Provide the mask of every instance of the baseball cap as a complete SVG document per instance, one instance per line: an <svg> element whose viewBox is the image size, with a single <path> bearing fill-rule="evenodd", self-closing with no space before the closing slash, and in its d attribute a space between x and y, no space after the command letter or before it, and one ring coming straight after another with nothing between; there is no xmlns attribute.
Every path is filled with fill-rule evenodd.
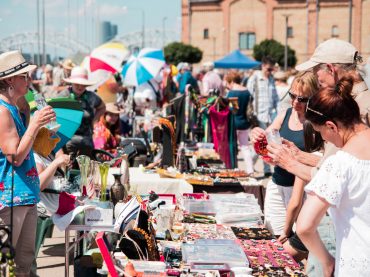
<svg viewBox="0 0 370 277"><path fill-rule="evenodd" d="M303 63L296 66L296 70L301 71L308 70L319 64L326 63L332 63L351 64L355 62L355 57L357 52L358 52L356 48L350 43L345 41L333 38L335 39L330 39L318 45L314 53L309 60Z"/></svg>

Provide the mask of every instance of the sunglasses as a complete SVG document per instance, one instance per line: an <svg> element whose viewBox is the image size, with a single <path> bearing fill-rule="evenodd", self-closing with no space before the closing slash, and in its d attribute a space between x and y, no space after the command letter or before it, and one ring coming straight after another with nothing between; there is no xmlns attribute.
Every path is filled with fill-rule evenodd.
<svg viewBox="0 0 370 277"><path fill-rule="evenodd" d="M304 97L298 96L289 91L289 93L288 91L290 97L293 101L296 100L300 103L306 103L310 100L309 99L308 97Z"/></svg>
<svg viewBox="0 0 370 277"><path fill-rule="evenodd" d="M309 107L309 102L308 100L306 107L306 113L309 111L314 113L318 115L323 117L327 117L327 116L320 112Z"/></svg>

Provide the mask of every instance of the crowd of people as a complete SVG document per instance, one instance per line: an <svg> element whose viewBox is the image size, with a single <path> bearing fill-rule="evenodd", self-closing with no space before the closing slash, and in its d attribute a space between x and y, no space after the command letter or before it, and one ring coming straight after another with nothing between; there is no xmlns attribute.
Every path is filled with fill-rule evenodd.
<svg viewBox="0 0 370 277"><path fill-rule="evenodd" d="M266 225L284 245L285 249L298 260L307 259L307 271L310 276L346 276L357 273L360 277L370 275L369 258L370 240L366 237L370 230L370 224L367 215L370 210L368 178L370 167L370 152L365 149L370 136L369 123L370 94L358 67L361 57L355 47L349 43L336 39L330 39L319 45L310 59L289 72L282 72L271 57L263 58L260 70L219 72L208 63L195 74L189 64L181 63L176 66L167 66L153 79L135 88L123 86L120 76L115 76L116 84L113 88L117 101L105 103L97 93L87 89L97 82L89 80L87 70L67 59L55 66L46 65L37 70L35 65L28 64L18 50L0 54L0 111L2 118L0 129L0 218L5 224L10 224L10 203L14 204L13 240L17 254L15 259L17 276L28 276L34 259L37 214L36 205L40 199L40 192L50 185L59 168L69 166L72 157L79 155L91 156L94 149L102 149L114 155L123 138L132 135L134 115L145 115L148 110L165 110L169 102L179 96L186 94L190 85L199 97L208 97L215 94L238 105L232 105L238 146L244 162L244 170L252 177L255 173L255 155L251 144L261 142L272 130L279 130L283 143L270 143L267 147L270 159L264 161L263 173L266 178L272 176L267 185L264 211ZM46 98L69 97L81 103L83 114L81 125L68 143L51 158L50 154L58 141L43 126L57 117L50 105L36 112L31 117L24 97L30 87L42 93ZM328 222L335 228L335 236L324 242L337 246L327 250L316 229ZM251 122L247 112L252 105L257 122ZM15 168L14 185L11 179L12 164ZM53 213L60 207L51 205ZM44 202L50 201L44 196Z"/></svg>

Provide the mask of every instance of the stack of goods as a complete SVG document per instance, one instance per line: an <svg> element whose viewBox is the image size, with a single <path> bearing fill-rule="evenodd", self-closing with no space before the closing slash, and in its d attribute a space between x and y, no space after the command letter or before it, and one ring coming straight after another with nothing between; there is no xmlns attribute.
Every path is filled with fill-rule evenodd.
<svg viewBox="0 0 370 277"><path fill-rule="evenodd" d="M290 276L305 276L301 270L301 266L294 260L292 256L285 251L283 245L274 238L270 231L265 228L256 228L232 227L232 229L238 239L239 242L248 258L250 266L254 271L254 276L269 276L270 272L273 276Z"/></svg>
<svg viewBox="0 0 370 277"><path fill-rule="evenodd" d="M208 224L188 223L184 223L184 229L186 230L183 239L184 242L188 242L200 239L224 239L235 240L236 236L235 235L231 229L231 227L218 224Z"/></svg>

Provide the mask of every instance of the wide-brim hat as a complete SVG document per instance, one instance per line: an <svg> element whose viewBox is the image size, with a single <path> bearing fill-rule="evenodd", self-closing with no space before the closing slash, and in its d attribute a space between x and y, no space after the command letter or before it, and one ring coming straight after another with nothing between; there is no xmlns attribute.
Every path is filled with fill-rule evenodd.
<svg viewBox="0 0 370 277"><path fill-rule="evenodd" d="M63 80L68 83L75 84L77 84L87 86L91 86L95 84L97 82L88 79L88 71L81 67L77 66L73 68L71 72L71 76L68 78L64 78Z"/></svg>
<svg viewBox="0 0 370 277"><path fill-rule="evenodd" d="M36 65L32 65L27 62L22 55L20 51L11 51L3 53L0 56L0 80L4 79L34 70L37 66Z"/></svg>
<svg viewBox="0 0 370 277"><path fill-rule="evenodd" d="M120 114L124 112L124 109L123 109L118 105L115 103L107 103L106 106L106 112L108 112L114 114Z"/></svg>

